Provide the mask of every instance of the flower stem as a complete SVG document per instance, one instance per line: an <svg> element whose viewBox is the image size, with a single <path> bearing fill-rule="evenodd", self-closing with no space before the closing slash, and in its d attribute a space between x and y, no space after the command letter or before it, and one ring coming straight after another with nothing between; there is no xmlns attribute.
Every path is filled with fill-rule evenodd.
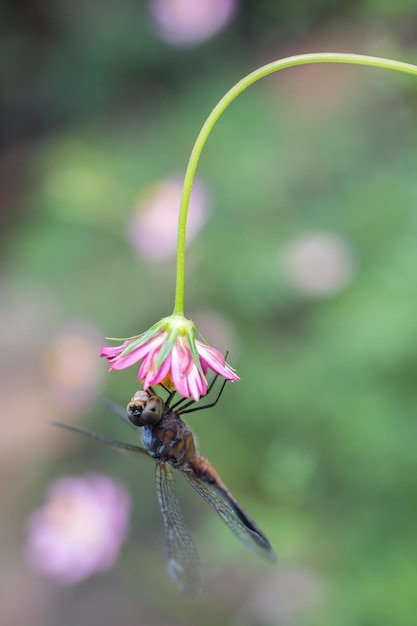
<svg viewBox="0 0 417 626"><path fill-rule="evenodd" d="M364 55L341 53L314 53L297 55L274 61L259 68L247 75L237 83L225 94L212 111L203 126L194 144L187 167L185 176L179 215L177 247L176 292L175 298L174 314L184 315L185 256L186 230L187 215L192 186L198 162L204 146L214 126L224 111L238 95L259 80L280 70L296 66L320 63L334 63L360 65L396 71L417 76L417 66L403 62Z"/></svg>

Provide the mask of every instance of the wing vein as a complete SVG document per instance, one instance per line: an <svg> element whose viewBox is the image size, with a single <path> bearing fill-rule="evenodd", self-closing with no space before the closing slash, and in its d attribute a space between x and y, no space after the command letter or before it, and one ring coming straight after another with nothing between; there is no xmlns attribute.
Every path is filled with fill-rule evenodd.
<svg viewBox="0 0 417 626"><path fill-rule="evenodd" d="M247 548L269 561L276 562L276 556L274 551L266 538L254 523L240 507L236 501L229 496L221 489L214 484L210 484L197 475L192 469L191 471L184 471L183 474L192 486L206 502L208 502L230 529Z"/></svg>
<svg viewBox="0 0 417 626"><path fill-rule="evenodd" d="M200 596L203 586L203 572L199 555L185 523L177 497L174 476L167 463L156 461L156 484L158 499L163 519L165 535L167 566L167 570L170 577L179 590L190 599L195 599Z"/></svg>

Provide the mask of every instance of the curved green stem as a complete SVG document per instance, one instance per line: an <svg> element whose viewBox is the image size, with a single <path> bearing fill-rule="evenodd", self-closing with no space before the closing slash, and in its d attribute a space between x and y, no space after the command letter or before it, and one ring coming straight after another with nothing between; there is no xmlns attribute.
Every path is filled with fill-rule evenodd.
<svg viewBox="0 0 417 626"><path fill-rule="evenodd" d="M183 315L184 311L184 300L186 225L190 196L196 169L201 153L210 133L220 116L236 97L251 85L264 77L283 69L303 65L318 63L334 63L360 65L392 70L417 76L417 66L393 60L364 55L337 53L318 53L298 55L274 61L257 69L242 79L227 92L212 111L203 126L197 138L190 156L185 176L179 216L177 248L176 293L175 297L174 314Z"/></svg>

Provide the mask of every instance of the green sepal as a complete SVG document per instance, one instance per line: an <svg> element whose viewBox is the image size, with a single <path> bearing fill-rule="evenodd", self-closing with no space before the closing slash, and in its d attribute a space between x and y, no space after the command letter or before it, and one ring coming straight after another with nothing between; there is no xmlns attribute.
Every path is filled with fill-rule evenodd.
<svg viewBox="0 0 417 626"><path fill-rule="evenodd" d="M116 338L106 337L104 338L108 341L120 341L124 342L133 340L138 338L142 336L143 335L138 335L134 336L121 338Z"/></svg>
<svg viewBox="0 0 417 626"><path fill-rule="evenodd" d="M154 366L156 371L160 368L168 356L171 352L174 346L176 339L178 335L178 328L171 328L169 332L168 336L163 344L160 349Z"/></svg>
<svg viewBox="0 0 417 626"><path fill-rule="evenodd" d="M153 326L145 332L137 337L124 349L119 358L121 358L127 355L136 349L140 347L149 341L161 331L161 322L159 322Z"/></svg>
<svg viewBox="0 0 417 626"><path fill-rule="evenodd" d="M189 347L192 358L200 374L204 377L204 373L203 373L199 356L195 342L194 331L196 330L194 324L186 328L186 334Z"/></svg>

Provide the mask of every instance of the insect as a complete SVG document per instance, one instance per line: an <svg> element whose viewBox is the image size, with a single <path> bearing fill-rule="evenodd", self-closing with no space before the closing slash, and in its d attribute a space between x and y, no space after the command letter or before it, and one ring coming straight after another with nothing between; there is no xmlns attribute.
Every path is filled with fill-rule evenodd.
<svg viewBox="0 0 417 626"><path fill-rule="evenodd" d="M191 412L215 406L225 386L224 381L216 400L203 406L193 406L195 402L182 399L170 406L176 391L170 392L165 402L152 388L137 391L127 406L127 410L110 402L109 406L117 416L137 431L142 428L143 447L115 441L78 427L54 421L53 424L84 435L109 445L116 450L153 458L156 464L156 489L164 526L168 574L180 592L190 599L199 598L203 588L203 571L199 555L185 523L177 496L173 468L179 471L199 494L218 514L231 530L246 547L272 562L276 560L276 556L268 540L252 519L242 509L207 459L197 452L193 435L180 416ZM210 391L215 381L214 379L208 389Z"/></svg>

